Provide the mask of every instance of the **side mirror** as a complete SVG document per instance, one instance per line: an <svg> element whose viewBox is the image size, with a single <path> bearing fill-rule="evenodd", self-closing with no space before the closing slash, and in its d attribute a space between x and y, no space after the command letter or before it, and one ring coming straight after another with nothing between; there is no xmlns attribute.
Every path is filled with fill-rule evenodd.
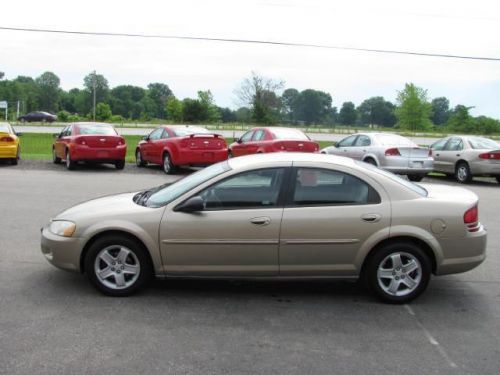
<svg viewBox="0 0 500 375"><path fill-rule="evenodd" d="M186 213L203 211L205 207L204 206L204 201L200 196L196 196L190 198L176 207L175 211L188 212Z"/></svg>
<svg viewBox="0 0 500 375"><path fill-rule="evenodd" d="M61 133L54 133L53 136L55 138L60 138L61 137Z"/></svg>
<svg viewBox="0 0 500 375"><path fill-rule="evenodd" d="M242 142L241 138L235 138L234 141L235 142L239 144L243 143Z"/></svg>
<svg viewBox="0 0 500 375"><path fill-rule="evenodd" d="M334 146L336 148L340 147L339 146L339 142L333 142L332 146Z"/></svg>
<svg viewBox="0 0 500 375"><path fill-rule="evenodd" d="M17 132L15 133L17 137L18 135L18 137L23 135L23 133L21 132Z"/></svg>
<svg viewBox="0 0 500 375"><path fill-rule="evenodd" d="M143 135L142 140L148 141L149 140L149 136L144 136Z"/></svg>

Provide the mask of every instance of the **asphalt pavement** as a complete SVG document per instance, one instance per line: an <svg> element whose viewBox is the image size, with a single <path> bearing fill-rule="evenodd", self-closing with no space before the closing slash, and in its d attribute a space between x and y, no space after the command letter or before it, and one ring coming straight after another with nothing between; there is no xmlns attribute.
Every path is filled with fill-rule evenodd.
<svg viewBox="0 0 500 375"><path fill-rule="evenodd" d="M184 175L165 176L158 167L142 170L129 166L121 172L111 167L85 168L72 172L46 162L22 162L17 168L0 163L0 374L326 374L498 374L500 362L500 218L500 186L491 180L483 180L466 186L480 196L480 219L489 229L488 258L479 268L464 274L433 278L425 294L409 305L395 306L380 303L352 281L327 282L199 281L172 280L157 281L141 294L127 298L107 298L94 290L84 276L58 270L46 262L39 249L40 227L64 208L98 196L141 189L176 180ZM431 178L425 182L455 185L451 180Z"/></svg>

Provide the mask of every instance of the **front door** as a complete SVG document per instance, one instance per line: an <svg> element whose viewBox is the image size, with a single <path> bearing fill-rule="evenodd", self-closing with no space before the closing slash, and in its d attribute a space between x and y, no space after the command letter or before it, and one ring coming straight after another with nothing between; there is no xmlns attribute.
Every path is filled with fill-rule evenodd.
<svg viewBox="0 0 500 375"><path fill-rule="evenodd" d="M336 155L341 156L351 157L354 144L358 135L353 135L346 138L345 138L338 143L335 148L333 148L331 153Z"/></svg>
<svg viewBox="0 0 500 375"><path fill-rule="evenodd" d="M205 208L202 212L189 213L178 211L174 208L165 210L160 227L160 240L161 252L167 274L177 275L250 276L268 276L277 275L279 270L278 259L279 235L283 210L283 182L287 168L282 167L244 172L229 177L196 194L203 199Z"/></svg>
<svg viewBox="0 0 500 375"><path fill-rule="evenodd" d="M252 138L254 133L254 130L250 130L241 136L237 143L232 146L231 151L232 155L235 156L241 156L246 155L251 153L252 142Z"/></svg>
<svg viewBox="0 0 500 375"><path fill-rule="evenodd" d="M286 203L283 216L280 243L280 274L287 276L356 276L359 272L357 261L358 252L365 241L374 234L379 233L390 226L390 202L385 197L382 189L375 190L372 185L360 178L338 170L311 168L294 168L292 179L293 190ZM308 219L310 224L306 225Z"/></svg>

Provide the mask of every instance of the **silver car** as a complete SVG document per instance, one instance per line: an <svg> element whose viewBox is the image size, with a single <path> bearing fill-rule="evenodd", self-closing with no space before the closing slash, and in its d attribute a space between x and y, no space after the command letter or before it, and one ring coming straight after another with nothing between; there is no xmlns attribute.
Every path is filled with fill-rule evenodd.
<svg viewBox="0 0 500 375"><path fill-rule="evenodd" d="M129 295L145 285L151 277L312 278L362 278L384 301L399 303L410 301L424 291L432 274L441 275L468 271L485 260L486 230L478 220L478 196L464 188L435 185L418 185L365 163L346 158L327 155L300 153L274 153L235 158L209 167L186 177L173 184L135 193L128 193L96 199L74 206L61 213L42 229L41 250L48 261L59 268L85 273L96 288L106 294L116 296Z"/></svg>
<svg viewBox="0 0 500 375"><path fill-rule="evenodd" d="M343 156L366 162L397 174L407 175L409 180L414 181L421 181L425 175L433 170L433 160L428 148L419 146L410 140L399 135L387 133L359 133L346 137L335 145L322 149L321 153Z"/></svg>
<svg viewBox="0 0 500 375"><path fill-rule="evenodd" d="M500 144L490 139L476 136L453 136L441 139L431 145L434 158L434 170L455 177L458 182L465 183L471 182L474 176L493 176L500 184Z"/></svg>

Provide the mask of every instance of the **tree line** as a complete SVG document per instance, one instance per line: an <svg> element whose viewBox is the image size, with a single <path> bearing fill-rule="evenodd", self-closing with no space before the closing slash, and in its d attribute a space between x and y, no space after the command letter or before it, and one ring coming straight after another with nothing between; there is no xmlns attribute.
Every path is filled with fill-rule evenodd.
<svg viewBox="0 0 500 375"><path fill-rule="evenodd" d="M490 134L500 132L500 121L484 116L473 117L470 113L471 107L459 104L452 108L447 97L428 98L427 91L410 83L397 93L396 104L379 95L367 99L357 106L351 101L342 102L340 109L333 105L332 94L319 90L311 89L299 90L285 86L285 82L264 77L254 73L243 81L235 93L240 107L235 110L217 106L210 90L198 91L196 98L177 98L167 84L158 82L148 84L146 88L130 85L121 85L111 88L103 75L93 72L86 75L83 80L83 88L74 88L66 91L61 88L59 77L52 72L46 72L35 78L20 76L11 80L4 80L4 74L0 71L0 100L7 100L11 106L19 100L22 113L41 110L57 114L60 121L89 120L93 118L93 98L95 89L96 107L96 119L110 122L168 120L173 122L194 123L239 122L245 123L268 124L318 125L331 126L381 127L412 131L443 131Z"/></svg>

